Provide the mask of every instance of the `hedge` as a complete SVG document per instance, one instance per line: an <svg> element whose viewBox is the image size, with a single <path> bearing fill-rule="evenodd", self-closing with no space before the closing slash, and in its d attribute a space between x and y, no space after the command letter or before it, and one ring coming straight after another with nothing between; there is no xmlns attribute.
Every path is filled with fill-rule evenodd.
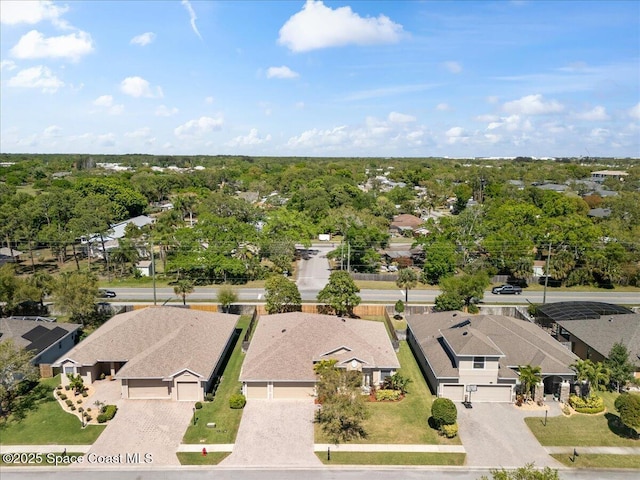
<svg viewBox="0 0 640 480"><path fill-rule="evenodd" d="M436 398L433 402L431 412L435 423L438 428L444 425L452 425L456 423L457 419L457 409L453 401L447 398Z"/></svg>
<svg viewBox="0 0 640 480"><path fill-rule="evenodd" d="M376 391L375 395L376 397L376 401L395 401L399 399L401 395L401 390L395 390L381 389Z"/></svg>
<svg viewBox="0 0 640 480"><path fill-rule="evenodd" d="M575 411L579 413L590 414L594 414L602 412L605 408L603 399L595 394L593 394L587 397L583 398L576 395L570 395L569 403Z"/></svg>

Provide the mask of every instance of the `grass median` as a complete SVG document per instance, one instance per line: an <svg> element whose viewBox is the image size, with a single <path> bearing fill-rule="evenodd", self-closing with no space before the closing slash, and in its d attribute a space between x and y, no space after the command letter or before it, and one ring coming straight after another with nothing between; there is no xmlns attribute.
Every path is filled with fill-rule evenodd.
<svg viewBox="0 0 640 480"><path fill-rule="evenodd" d="M570 454L552 454L551 456L563 464L568 467L575 468L592 469L596 468L635 469L640 469L640 455L597 454L579 454L575 458Z"/></svg>
<svg viewBox="0 0 640 480"><path fill-rule="evenodd" d="M420 452L331 452L329 461L326 452L316 452L316 456L326 465L336 464L337 465L436 465L459 466L463 465L465 460L465 454L461 453L442 453Z"/></svg>
<svg viewBox="0 0 640 480"><path fill-rule="evenodd" d="M205 455L198 452L179 452L175 454L182 465L217 465L228 456L230 455L230 452L209 452Z"/></svg>

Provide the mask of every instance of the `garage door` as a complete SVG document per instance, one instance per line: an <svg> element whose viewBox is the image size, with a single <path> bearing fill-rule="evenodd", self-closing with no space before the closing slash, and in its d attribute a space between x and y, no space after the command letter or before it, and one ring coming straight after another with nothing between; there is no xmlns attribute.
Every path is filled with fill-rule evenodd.
<svg viewBox="0 0 640 480"><path fill-rule="evenodd" d="M139 379L135 380L131 379L128 382L128 398L133 399L165 399L170 398L169 385L168 383L161 380Z"/></svg>
<svg viewBox="0 0 640 480"><path fill-rule="evenodd" d="M200 391L199 382L177 382L177 401L197 401L201 399Z"/></svg>
<svg viewBox="0 0 640 480"><path fill-rule="evenodd" d="M314 382L276 382L273 386L273 399L311 399L314 394Z"/></svg>
<svg viewBox="0 0 640 480"><path fill-rule="evenodd" d="M247 393L246 397L249 399L267 399L268 395L267 382L254 382L247 385Z"/></svg>
<svg viewBox="0 0 640 480"><path fill-rule="evenodd" d="M464 385L442 385L442 397L450 399L456 402L464 401Z"/></svg>
<svg viewBox="0 0 640 480"><path fill-rule="evenodd" d="M471 394L471 402L511 402L511 397L512 387L503 385L477 385L477 391Z"/></svg>

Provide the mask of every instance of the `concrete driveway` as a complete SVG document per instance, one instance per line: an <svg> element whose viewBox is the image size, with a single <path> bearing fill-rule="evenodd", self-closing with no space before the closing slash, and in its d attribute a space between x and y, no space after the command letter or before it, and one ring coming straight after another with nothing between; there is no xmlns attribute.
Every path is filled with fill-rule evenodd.
<svg viewBox="0 0 640 480"><path fill-rule="evenodd" d="M472 409L466 409L461 403L457 403L458 413L459 435L467 452L466 465L476 467L502 467L507 468L523 466L528 463L535 463L536 467L561 467L560 463L553 459L539 443L524 422L525 417L539 416L544 419L544 410L523 410L510 403L474 403ZM561 414L558 403L552 402L546 405L549 407L549 416L556 416Z"/></svg>
<svg viewBox="0 0 640 480"><path fill-rule="evenodd" d="M134 400L120 399L114 403L118 406L117 414L90 449L85 464L89 466L100 466L100 456L121 458L122 462L130 466L138 465L180 465L175 453L187 427L192 417L193 402L178 402L166 400ZM130 462L126 461L127 455L141 454L138 462L134 457ZM151 455L145 462L145 454Z"/></svg>
<svg viewBox="0 0 640 480"><path fill-rule="evenodd" d="M314 455L314 418L315 406L312 400L266 400L250 399L245 406L240 426L232 454L221 462L221 466L293 466L298 467L319 466L322 462Z"/></svg>
<svg viewBox="0 0 640 480"><path fill-rule="evenodd" d="M298 270L296 283L300 291L313 290L318 290L324 288L328 282L331 271L330 270L329 262L326 255L335 248L329 245L315 245L308 249L312 252L307 259L301 259L298 263Z"/></svg>

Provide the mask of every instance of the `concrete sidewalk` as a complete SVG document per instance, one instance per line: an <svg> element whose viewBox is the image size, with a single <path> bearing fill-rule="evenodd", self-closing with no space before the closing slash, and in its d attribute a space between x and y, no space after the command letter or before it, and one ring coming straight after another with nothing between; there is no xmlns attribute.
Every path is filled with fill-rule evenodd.
<svg viewBox="0 0 640 480"><path fill-rule="evenodd" d="M573 454L574 448L578 454L602 454L625 455L640 455L640 447L610 447L588 446L577 446L573 447L569 446L552 446L548 447L544 447L548 454Z"/></svg>
<svg viewBox="0 0 640 480"><path fill-rule="evenodd" d="M80 453L87 453L92 446L93 445L0 445L0 454L7 453L61 453L65 451L67 452Z"/></svg>
<svg viewBox="0 0 640 480"><path fill-rule="evenodd" d="M460 445L441 445L419 444L352 444L348 445L340 444L314 444L314 451L325 451L329 448L334 452L418 452L423 453L427 452L440 453L466 453L464 446Z"/></svg>

